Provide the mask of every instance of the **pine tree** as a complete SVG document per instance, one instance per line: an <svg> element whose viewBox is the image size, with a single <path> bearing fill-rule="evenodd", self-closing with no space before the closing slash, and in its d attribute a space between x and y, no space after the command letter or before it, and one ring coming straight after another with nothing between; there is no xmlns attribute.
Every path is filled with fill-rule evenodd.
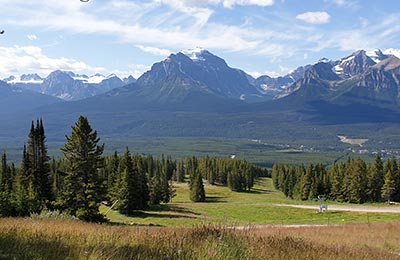
<svg viewBox="0 0 400 260"><path fill-rule="evenodd" d="M41 200L49 202L54 199L53 191L53 187L52 183L53 183L52 177L50 173L50 168L49 164L50 158L47 154L46 138L43 123L41 118L37 127L38 151L38 155L39 187L40 187L39 194Z"/></svg>
<svg viewBox="0 0 400 260"><path fill-rule="evenodd" d="M120 192L120 200L118 208L121 213L126 214L132 214L134 210L138 209L138 202L140 190L138 190L138 175L137 171L135 171L130 152L127 147L123 159L123 172L121 177L122 181L119 192Z"/></svg>
<svg viewBox="0 0 400 260"><path fill-rule="evenodd" d="M314 172L314 168L313 164L310 164L306 171L306 172L302 179L301 192L301 200L308 200L311 190L313 182Z"/></svg>
<svg viewBox="0 0 400 260"><path fill-rule="evenodd" d="M365 163L362 159L358 158L357 160L353 161L351 166L350 167L350 173L349 194L349 202L354 203L361 203L365 202L366 196L367 181L366 180L366 167Z"/></svg>
<svg viewBox="0 0 400 260"><path fill-rule="evenodd" d="M386 173L389 171L391 172L392 178L394 181L394 190L392 194L391 195L391 200L398 201L400 201L400 177L399 168L397 162L395 158L391 158L386 161L384 168L384 172Z"/></svg>
<svg viewBox="0 0 400 260"><path fill-rule="evenodd" d="M103 158L101 157L104 150L104 145L98 146L99 140L96 131L93 131L86 117L80 116L76 124L72 128L71 136L67 136L67 141L65 145L61 150L67 163L67 170L65 180L65 186L61 201L62 207L69 213L86 221L103 221L104 217L99 212L99 204L105 196L98 170L103 167Z"/></svg>
<svg viewBox="0 0 400 260"><path fill-rule="evenodd" d="M2 156L1 162L1 166L0 191L2 191L8 194L10 194L12 191L12 186L13 180L11 174L11 170L8 164L7 163L7 157L5 151Z"/></svg>
<svg viewBox="0 0 400 260"><path fill-rule="evenodd" d="M0 190L0 216L2 216L6 217L15 215L15 210L14 208L12 194L13 196L12 189L12 183L13 181L11 177L10 168L7 163L7 160L6 153L3 153L1 161Z"/></svg>
<svg viewBox="0 0 400 260"><path fill-rule="evenodd" d="M194 173L193 182L190 186L190 197L191 201L196 202L204 202L206 198L205 193L202 177L201 173L197 171L195 172Z"/></svg>
<svg viewBox="0 0 400 260"><path fill-rule="evenodd" d="M395 192L395 177L391 170L389 169L385 175L384 184L382 187L382 199L387 200L389 203L393 196L393 195Z"/></svg>
<svg viewBox="0 0 400 260"><path fill-rule="evenodd" d="M27 150L24 145L23 163L22 161L23 169L21 176L21 187L27 189L30 185L32 193L29 195L37 206L31 208L32 212L39 212L44 206L51 206L50 202L54 200L52 177L50 172L49 161L50 159L47 154L46 139L42 119L37 120L36 127L33 121L32 122L30 131Z"/></svg>
<svg viewBox="0 0 400 260"><path fill-rule="evenodd" d="M341 196L341 189L343 185L343 172L341 171L340 170L337 164L334 164L330 170L331 180L332 178L332 183L331 198L333 200L339 200L339 199Z"/></svg>
<svg viewBox="0 0 400 260"><path fill-rule="evenodd" d="M378 154L375 159L374 163L368 172L367 194L368 198L371 202L379 202L381 199L381 192L384 182L383 163L381 159L381 156Z"/></svg>

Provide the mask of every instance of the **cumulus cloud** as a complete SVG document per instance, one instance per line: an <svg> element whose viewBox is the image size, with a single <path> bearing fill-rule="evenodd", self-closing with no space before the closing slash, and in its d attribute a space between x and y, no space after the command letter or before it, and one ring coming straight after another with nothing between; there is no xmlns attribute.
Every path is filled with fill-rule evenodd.
<svg viewBox="0 0 400 260"><path fill-rule="evenodd" d="M52 58L47 56L43 53L42 49L36 46L15 46L11 47L0 47L0 56L2 57L0 60L0 70L4 77L14 74L20 74L29 72L34 73L38 73L44 76L57 69L66 70L71 70L76 72L89 71L105 71L105 68L92 67L84 62L62 57L60 58Z"/></svg>
<svg viewBox="0 0 400 260"><path fill-rule="evenodd" d="M324 24L329 22L331 17L330 16L327 12L306 12L296 16L296 18L305 22L313 24Z"/></svg>

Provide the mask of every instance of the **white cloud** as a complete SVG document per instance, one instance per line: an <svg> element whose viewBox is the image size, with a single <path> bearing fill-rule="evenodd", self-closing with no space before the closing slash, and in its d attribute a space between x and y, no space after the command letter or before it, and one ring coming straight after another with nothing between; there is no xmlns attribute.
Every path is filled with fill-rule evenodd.
<svg viewBox="0 0 400 260"><path fill-rule="evenodd" d="M92 67L85 63L84 62L62 57L63 58L52 58L47 56L43 53L41 48L34 46L22 46L4 47L0 46L0 56L2 57L0 60L0 71L3 77L14 74L18 75L24 73L38 73L43 76L47 76L51 72L58 69L65 70L71 70L75 72L84 72L88 71L95 72L105 71L105 68Z"/></svg>
<svg viewBox="0 0 400 260"><path fill-rule="evenodd" d="M279 66L279 72L275 71L268 70L263 72L255 71L245 71L246 73L250 75L254 78L258 78L258 77L266 75L273 78L282 76L286 75L290 72L292 71L292 70L283 66Z"/></svg>
<svg viewBox="0 0 400 260"><path fill-rule="evenodd" d="M160 48L148 46L138 45L136 45L136 47L145 52L150 53L157 56L168 56L173 52L167 49Z"/></svg>
<svg viewBox="0 0 400 260"><path fill-rule="evenodd" d="M155 2L162 3L177 7L178 9L182 8L182 6L191 7L202 7L209 6L221 4L226 8L231 8L235 5L246 6L252 5L265 7L274 5L274 0L154 0Z"/></svg>
<svg viewBox="0 0 400 260"><path fill-rule="evenodd" d="M129 20L119 21L119 14L122 10L117 8L120 1L113 2L108 8L107 17L102 13L91 13L89 9L84 11L74 7L62 9L55 4L56 0L49 0L43 3L44 7L35 12L30 12L28 8L22 8L25 2L21 0L15 0L17 7L13 9L20 11L19 16L25 16L24 20L15 20L10 23L18 26L47 28L51 30L66 31L83 34L111 35L120 41L140 46L157 46L162 52L156 49L142 48L144 50L164 55L168 49L178 49L193 48L193 46L202 46L209 49L217 49L227 51L254 51L258 54L270 57L274 57L282 54L283 47L279 44L266 42L267 37L286 38L291 34L277 31L237 26L231 26L215 23L203 24L205 19L185 20L192 19L191 9L185 5L181 5L182 10L187 10L183 14L166 12L157 15L157 19L150 20L145 17L128 22ZM151 12L159 11L159 4L166 0L157 0L158 4L144 5L138 16ZM236 4L247 4L254 3L263 4L258 1L237 1ZM173 0L168 4L179 6L181 1ZM122 1L124 9L137 7L126 6L126 1ZM105 13L107 6L101 6ZM211 1L204 1L203 4L209 4ZM271 51L273 49L279 51Z"/></svg>
<svg viewBox="0 0 400 260"><path fill-rule="evenodd" d="M141 64L132 64L128 66L129 68L129 72L128 74L120 73L115 73L118 75L131 75L135 78L137 79L145 72L149 70L150 70L151 66L149 66Z"/></svg>
<svg viewBox="0 0 400 260"><path fill-rule="evenodd" d="M270 6L274 5L274 0L223 0L222 2L224 7L228 8L232 8L232 6L237 5L243 5L241 6L250 5L254 5L263 7Z"/></svg>
<svg viewBox="0 0 400 260"><path fill-rule="evenodd" d="M362 26L357 29L335 31L325 35L315 42L318 46L312 50L318 52L327 49L332 49L332 48L348 52L363 49L365 50L378 48L382 49L391 46L395 46L398 42L397 38L400 32L400 19L398 15L388 15L384 20L379 23L372 24L365 27Z"/></svg>
<svg viewBox="0 0 400 260"><path fill-rule="evenodd" d="M358 8L359 6L358 1L356 0L325 0L326 1L324 2L329 1L333 2L336 5L340 7L351 8Z"/></svg>
<svg viewBox="0 0 400 260"><path fill-rule="evenodd" d="M34 41L32 40L37 40L37 36L33 34L31 34L27 35L27 37L28 39Z"/></svg>
<svg viewBox="0 0 400 260"><path fill-rule="evenodd" d="M327 12L306 12L296 16L296 18L305 22L313 24L324 24L329 22L331 17L330 16Z"/></svg>
<svg viewBox="0 0 400 260"><path fill-rule="evenodd" d="M210 1L200 1L196 2L192 0L188 0L184 1L180 0L155 0L155 3L167 5L174 9L179 11L188 15L196 20L196 25L199 27L204 26L208 21L213 12L211 9L202 7L202 6L206 6Z"/></svg>

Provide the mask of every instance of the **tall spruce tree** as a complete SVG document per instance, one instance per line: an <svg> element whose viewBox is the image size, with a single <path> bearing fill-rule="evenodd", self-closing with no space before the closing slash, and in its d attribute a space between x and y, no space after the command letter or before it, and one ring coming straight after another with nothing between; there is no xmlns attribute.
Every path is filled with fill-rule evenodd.
<svg viewBox="0 0 400 260"><path fill-rule="evenodd" d="M139 197L140 190L138 190L138 175L134 168L130 152L128 148L126 148L122 163L123 164L121 176L121 184L119 194L120 192L120 201L118 207L119 211L124 214L132 214L137 208L137 201Z"/></svg>
<svg viewBox="0 0 400 260"><path fill-rule="evenodd" d="M201 173L199 171L195 171L193 174L192 182L190 185L190 199L194 202L204 202L206 198L205 193L202 177Z"/></svg>
<svg viewBox="0 0 400 260"><path fill-rule="evenodd" d="M305 174L302 179L301 190L301 200L308 200L310 195L313 183L314 173L314 165L312 164L310 164L305 173Z"/></svg>
<svg viewBox="0 0 400 260"><path fill-rule="evenodd" d="M380 155L378 154L375 159L374 163L370 169L369 168L368 177L367 192L368 200L373 202L377 202L381 200L381 192L384 182L383 163Z"/></svg>
<svg viewBox="0 0 400 260"><path fill-rule="evenodd" d="M49 164L50 159L47 154L46 137L42 119L36 121L36 127L33 120L32 122L28 142L28 147L24 146L21 167L21 169L17 178L17 184L18 190L17 192L20 204L24 204L26 206L20 206L32 213L40 212L43 208L52 206L51 203L54 199L52 177Z"/></svg>
<svg viewBox="0 0 400 260"><path fill-rule="evenodd" d="M395 176L389 168L385 176L384 183L384 184L381 191L382 193L382 199L386 200L389 202L390 202L394 195L396 190L396 183Z"/></svg>
<svg viewBox="0 0 400 260"><path fill-rule="evenodd" d="M99 222L104 221L104 217L99 212L99 204L104 198L106 193L103 185L103 181L99 174L99 169L103 167L103 161L102 154L104 150L104 145L98 145L100 139L97 136L97 132L93 131L86 117L80 116L72 130L71 136L66 136L67 141L65 145L61 150L64 154L64 157L67 164L67 169L64 184L64 191L61 197L61 205L64 210L73 215L83 220L88 221Z"/></svg>
<svg viewBox="0 0 400 260"><path fill-rule="evenodd" d="M349 202L352 203L361 203L365 202L366 196L367 181L366 166L365 162L361 159L359 158L355 160L352 160L352 162L350 166L350 174L349 179L350 177L348 196L349 194Z"/></svg>

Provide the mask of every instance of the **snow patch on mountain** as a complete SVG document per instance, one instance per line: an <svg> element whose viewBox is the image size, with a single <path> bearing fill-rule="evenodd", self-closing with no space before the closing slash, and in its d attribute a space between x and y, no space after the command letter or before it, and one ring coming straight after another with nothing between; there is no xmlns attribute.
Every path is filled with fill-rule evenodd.
<svg viewBox="0 0 400 260"><path fill-rule="evenodd" d="M366 55L372 59L375 63L379 63L382 59L383 53L382 54L381 50L377 49L372 49L374 50L368 50L366 51Z"/></svg>
<svg viewBox="0 0 400 260"><path fill-rule="evenodd" d="M203 61L206 60L202 57L202 53L207 50L200 47L197 47L193 49L183 50L182 53L187 56L194 61L198 61L199 60Z"/></svg>
<svg viewBox="0 0 400 260"><path fill-rule="evenodd" d="M99 74L96 74L90 77L89 78L87 81L87 83L92 84L98 84L102 82L102 81L106 79L107 78L103 75Z"/></svg>
<svg viewBox="0 0 400 260"><path fill-rule="evenodd" d="M334 72L339 75L345 73L343 72L344 70L341 66L340 64L339 64L335 66L334 67Z"/></svg>
<svg viewBox="0 0 400 260"><path fill-rule="evenodd" d="M36 74L24 74L17 78L15 76L11 76L2 80L10 84L16 84L20 83L25 84L39 84L43 83L43 79L39 76Z"/></svg>

